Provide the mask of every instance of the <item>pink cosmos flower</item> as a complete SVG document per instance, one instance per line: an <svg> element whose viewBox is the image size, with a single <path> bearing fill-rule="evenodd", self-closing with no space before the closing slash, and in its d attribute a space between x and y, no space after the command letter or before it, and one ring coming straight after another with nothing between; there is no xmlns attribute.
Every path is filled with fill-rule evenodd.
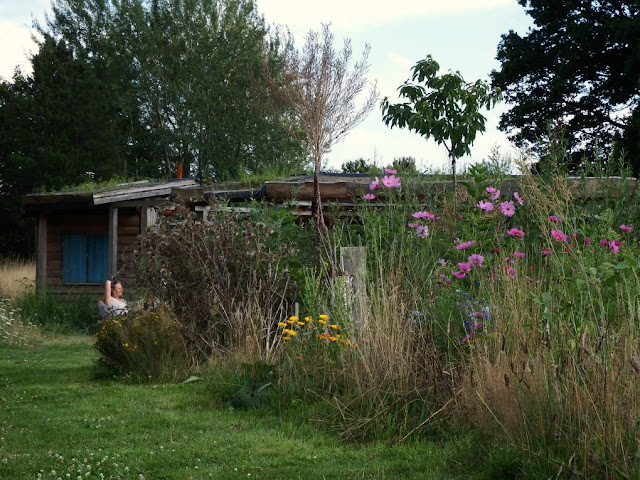
<svg viewBox="0 0 640 480"><path fill-rule="evenodd" d="M506 216L511 217L515 214L515 207L513 201L505 201L500 204L498 208L500 212Z"/></svg>
<svg viewBox="0 0 640 480"><path fill-rule="evenodd" d="M619 250L619 245L614 241L610 241L608 245L612 252L612 253L617 254L618 254Z"/></svg>
<svg viewBox="0 0 640 480"><path fill-rule="evenodd" d="M484 200L480 200L478 204L476 206L481 209L485 211L491 211L495 208L494 207L493 203Z"/></svg>
<svg viewBox="0 0 640 480"><path fill-rule="evenodd" d="M520 258L520 259L525 257L526 256L525 253L517 251L514 251L512 255L516 258Z"/></svg>
<svg viewBox="0 0 640 480"><path fill-rule="evenodd" d="M371 201L369 200L373 200L377 197L373 194L369 193L363 195L363 199L366 200Z"/></svg>
<svg viewBox="0 0 640 480"><path fill-rule="evenodd" d="M549 218L552 222L559 223L563 222L563 219L560 218L554 215L550 215Z"/></svg>
<svg viewBox="0 0 640 480"><path fill-rule="evenodd" d="M470 247L476 243L476 241L474 240L469 240L471 241L463 242L462 242L454 247L458 250L463 250Z"/></svg>
<svg viewBox="0 0 640 480"><path fill-rule="evenodd" d="M589 237L585 237L584 240L585 245L589 246L591 243L591 239Z"/></svg>
<svg viewBox="0 0 640 480"><path fill-rule="evenodd" d="M451 285L451 280L443 273L439 274L439 276L443 281L444 281L446 285Z"/></svg>
<svg viewBox="0 0 640 480"><path fill-rule="evenodd" d="M512 228L506 233L510 236L520 237L524 237L525 235L526 234L522 231L514 227L515 228Z"/></svg>
<svg viewBox="0 0 640 480"><path fill-rule="evenodd" d="M518 204L522 205L524 204L523 200L517 191L516 190L513 194L514 199L518 202Z"/></svg>
<svg viewBox="0 0 640 480"><path fill-rule="evenodd" d="M446 266L446 260L444 258L440 258L438 261L439 264L443 266Z"/></svg>
<svg viewBox="0 0 640 480"><path fill-rule="evenodd" d="M374 177L376 178L372 181L371 180L369 187L371 192L372 191L373 191L381 188L380 181L378 177Z"/></svg>
<svg viewBox="0 0 640 480"><path fill-rule="evenodd" d="M468 257L468 263L475 267L482 267L484 259L483 255L477 254L473 254Z"/></svg>
<svg viewBox="0 0 640 480"><path fill-rule="evenodd" d="M500 190L493 187L487 187L486 190L488 194L489 192L489 198L494 201L498 199L500 195Z"/></svg>
<svg viewBox="0 0 640 480"><path fill-rule="evenodd" d="M397 177L394 175L385 175L382 180L382 182L385 187L392 188L396 188L401 186L401 182L399 177Z"/></svg>
<svg viewBox="0 0 640 480"><path fill-rule="evenodd" d="M619 226L620 230L624 232L629 232L631 231L631 227L626 226L626 225L623 224Z"/></svg>
<svg viewBox="0 0 640 480"><path fill-rule="evenodd" d="M467 262L458 262L458 266L460 271L466 272L470 272L472 270L472 266L471 263Z"/></svg>
<svg viewBox="0 0 640 480"><path fill-rule="evenodd" d="M466 272L462 271L451 271L451 274L456 278L461 279L465 277L466 276Z"/></svg>
<svg viewBox="0 0 640 480"><path fill-rule="evenodd" d="M552 237L558 241L563 242L567 242L568 240L568 235L564 234L561 230L551 230L551 233Z"/></svg>
<svg viewBox="0 0 640 480"><path fill-rule="evenodd" d="M429 230L428 226L424 225L419 225L415 226L415 234L421 238L425 238L429 235Z"/></svg>
<svg viewBox="0 0 640 480"><path fill-rule="evenodd" d="M505 269L507 273L511 278L515 278L516 276L516 271L515 267L511 266L512 265L507 265L505 268Z"/></svg>
<svg viewBox="0 0 640 480"><path fill-rule="evenodd" d="M609 240L605 238L606 239L603 239L598 243L602 246L608 246L609 242Z"/></svg>
<svg viewBox="0 0 640 480"><path fill-rule="evenodd" d="M427 211L417 211L412 214L413 219L414 218L426 218L430 220L435 220L435 215L434 215Z"/></svg>
<svg viewBox="0 0 640 480"><path fill-rule="evenodd" d="M394 175L397 173L397 170L394 169L384 168L384 172L387 174Z"/></svg>
<svg viewBox="0 0 640 480"><path fill-rule="evenodd" d="M551 250L547 249L543 249L541 252L541 253L543 256L547 256L551 254L552 252Z"/></svg>

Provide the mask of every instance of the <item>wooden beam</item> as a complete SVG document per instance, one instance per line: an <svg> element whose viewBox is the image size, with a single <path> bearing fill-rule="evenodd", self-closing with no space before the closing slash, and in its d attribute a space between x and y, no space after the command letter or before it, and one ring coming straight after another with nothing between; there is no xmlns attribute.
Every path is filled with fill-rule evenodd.
<svg viewBox="0 0 640 480"><path fill-rule="evenodd" d="M47 219L45 215L39 215L38 218L36 237L37 252L36 257L36 290L39 292L46 292L47 276Z"/></svg>
<svg viewBox="0 0 640 480"><path fill-rule="evenodd" d="M118 235L118 208L111 207L109 210L109 220L108 243L108 274L111 279L117 274L117 257Z"/></svg>

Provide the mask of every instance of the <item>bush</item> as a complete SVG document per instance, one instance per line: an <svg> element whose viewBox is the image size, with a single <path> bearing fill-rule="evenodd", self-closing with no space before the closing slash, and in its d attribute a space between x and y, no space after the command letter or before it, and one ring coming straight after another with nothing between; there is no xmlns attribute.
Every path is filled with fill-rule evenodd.
<svg viewBox="0 0 640 480"><path fill-rule="evenodd" d="M95 347L100 353L99 364L107 367L117 374L127 376L136 381L167 380L178 380L185 377L189 369L187 350L177 322L171 318L167 310L158 310L104 319L101 330L97 333Z"/></svg>

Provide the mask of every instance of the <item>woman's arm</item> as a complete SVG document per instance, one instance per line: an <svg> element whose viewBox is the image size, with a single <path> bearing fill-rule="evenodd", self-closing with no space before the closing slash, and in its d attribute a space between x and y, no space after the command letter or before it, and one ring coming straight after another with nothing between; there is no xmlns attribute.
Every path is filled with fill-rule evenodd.
<svg viewBox="0 0 640 480"><path fill-rule="evenodd" d="M105 305L109 306L111 301L111 282L110 280L106 280L105 285L104 297L104 301Z"/></svg>

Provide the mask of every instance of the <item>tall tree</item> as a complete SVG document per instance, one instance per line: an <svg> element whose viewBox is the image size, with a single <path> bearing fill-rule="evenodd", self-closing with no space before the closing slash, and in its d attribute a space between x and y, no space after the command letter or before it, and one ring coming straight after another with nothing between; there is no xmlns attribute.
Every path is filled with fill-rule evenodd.
<svg viewBox="0 0 640 480"><path fill-rule="evenodd" d="M342 50L338 51L334 50L334 37L328 24L323 24L321 32L308 31L302 51L291 49L287 50L284 71L285 80L284 84L279 83L271 71L267 69L273 89L292 109L300 124L313 159L314 171L314 199L312 203L312 209L318 231L318 248L327 250L329 262L333 261L328 232L324 219L319 184L319 175L324 154L330 151L331 147L343 139L349 131L359 124L374 107L378 94L375 83L370 84L366 76L369 66L368 62L369 46L365 46L361 59L352 64L352 51L350 39L345 39ZM361 93L365 93L364 102L358 106L356 102Z"/></svg>
<svg viewBox="0 0 640 480"><path fill-rule="evenodd" d="M548 122L562 125L568 136L570 150L575 153L573 164L585 152L597 145L606 152L610 152L616 142L627 151L627 159L633 162L635 172L640 171L640 145L638 141L640 124L640 3L636 0L518 0L532 18L535 25L523 37L511 30L503 36L498 48L497 58L501 63L500 69L491 73L493 85L504 90L506 102L513 104L512 109L501 116L500 129L511 133L512 138L520 145L537 146L539 140L547 138Z"/></svg>

